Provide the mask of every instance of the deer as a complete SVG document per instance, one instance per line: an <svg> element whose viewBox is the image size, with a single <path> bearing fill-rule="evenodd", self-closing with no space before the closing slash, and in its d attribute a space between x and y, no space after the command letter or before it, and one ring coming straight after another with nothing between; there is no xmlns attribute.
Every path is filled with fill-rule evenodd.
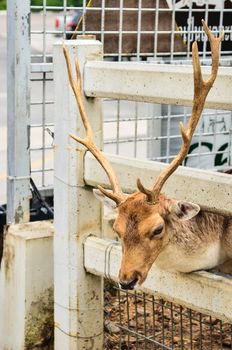
<svg viewBox="0 0 232 350"><path fill-rule="evenodd" d="M186 128L180 121L180 131L182 139L182 145L176 157L163 169L154 183L150 188L146 188L138 178L137 183L137 191L131 194L123 193L117 176L112 166L103 153L94 142L93 132L84 107L82 91L80 70L77 59L75 59L75 66L77 81L74 80L69 56L63 44L63 51L66 62L69 79L84 126L86 135L84 139L73 134L69 134L72 139L85 146L93 155L101 165L108 177L112 190L110 191L100 186L93 190L95 196L115 213L114 229L121 240L122 250L122 257L119 275L119 288L131 290L142 284L146 280L149 270L154 263L161 269L186 273L204 269L208 270L232 258L232 216L223 210L219 211L187 201L169 198L161 191L166 181L182 163L187 155L195 129L199 120L208 94L216 78L219 64L219 51L220 43L223 39L224 33L217 37L213 35L204 20L202 20L203 28L210 42L212 61L210 77L205 81L202 76L197 43L193 42L192 49L193 72L194 78L194 92L191 115Z"/></svg>

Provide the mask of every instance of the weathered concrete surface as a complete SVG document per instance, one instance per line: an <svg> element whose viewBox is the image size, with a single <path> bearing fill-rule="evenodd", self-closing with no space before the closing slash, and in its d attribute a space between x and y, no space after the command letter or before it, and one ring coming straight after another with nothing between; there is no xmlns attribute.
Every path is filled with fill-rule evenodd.
<svg viewBox="0 0 232 350"><path fill-rule="evenodd" d="M226 321L232 322L232 300L231 296L232 290L232 281L231 277L225 277L204 271L187 274L181 273L173 273L158 269L154 264L147 279L139 289L145 292L154 294L158 297L162 297L167 300L175 302L193 309ZM84 256L84 263L87 271L96 275L104 275L116 281L118 280L118 275L121 259L121 246L115 242L105 240L94 237L90 237L85 241Z"/></svg>
<svg viewBox="0 0 232 350"><path fill-rule="evenodd" d="M172 198L177 199L188 200L203 205L218 209L225 209L232 212L232 176L226 174L185 167L180 166L172 176L168 179L163 188L163 192ZM110 161L120 180L122 188L125 192L130 193L137 190L136 183L137 178L142 179L143 184L147 187L151 186L160 173L167 165L159 162L147 161L130 158L114 155L107 155L108 160ZM85 162L84 177L86 184L96 187L100 185L104 187L109 186L108 180L104 172L99 164L88 151L85 157Z"/></svg>
<svg viewBox="0 0 232 350"><path fill-rule="evenodd" d="M144 102L163 104L172 104L184 106L192 106L193 97L193 69L191 66L183 65L148 64L139 62L134 63L120 62L92 62L88 61L85 66L85 78L84 83L86 96L130 100ZM208 96L205 104L205 108L232 110L232 105L231 99L232 91L232 67L219 67L217 78ZM202 67L203 78L206 79L210 74L210 67ZM187 89L186 86L192 87Z"/></svg>
<svg viewBox="0 0 232 350"><path fill-rule="evenodd" d="M16 225L11 225L6 232L4 240L4 247L2 265L0 275L0 349L15 350L31 350L35 349L44 350L52 349L54 321L53 320L53 224L49 221L36 222Z"/></svg>
<svg viewBox="0 0 232 350"><path fill-rule="evenodd" d="M103 344L103 289L102 278L86 273L83 264L83 242L87 234L92 233L100 236L101 230L101 205L93 195L91 190L85 186L83 179L83 157L86 150L79 144L68 136L70 132L82 138L85 134L73 92L70 86L61 41L54 46L54 71L55 93L55 158L54 167L55 171L54 192L54 224L55 228L54 245L54 272L55 350L102 350ZM70 56L72 67L74 72L74 58L78 58L81 74L83 74L83 66L87 59L93 60L102 58L102 46L100 42L93 40L82 39L65 41L65 46ZM84 97L83 102L92 127L95 141L98 146L102 148L102 113L101 102L97 99L88 99Z"/></svg>

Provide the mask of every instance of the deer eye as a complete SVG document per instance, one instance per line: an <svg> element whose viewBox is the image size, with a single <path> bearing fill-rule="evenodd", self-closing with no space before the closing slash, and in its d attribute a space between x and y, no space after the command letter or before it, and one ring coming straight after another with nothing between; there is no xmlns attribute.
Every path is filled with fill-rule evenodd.
<svg viewBox="0 0 232 350"><path fill-rule="evenodd" d="M162 224L156 227L156 228L151 231L150 237L151 239L156 238L158 238L159 234L160 236L163 231L164 226Z"/></svg>

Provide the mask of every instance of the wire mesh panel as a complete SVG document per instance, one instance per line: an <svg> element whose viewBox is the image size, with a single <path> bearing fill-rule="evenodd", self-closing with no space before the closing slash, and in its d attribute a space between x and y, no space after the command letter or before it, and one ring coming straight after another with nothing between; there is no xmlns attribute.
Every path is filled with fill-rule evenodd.
<svg viewBox="0 0 232 350"><path fill-rule="evenodd" d="M125 350L144 349L148 350L153 349L184 349L207 350L232 349L232 325L215 318L203 314L162 299L158 299L153 296L139 292L124 291L116 288L109 290L109 287L105 299L105 349L121 349Z"/></svg>
<svg viewBox="0 0 232 350"><path fill-rule="evenodd" d="M231 65L232 59L232 15L232 5L231 1L208 0L204 1L152 0L103 0L80 1L63 0L52 2L48 0L32 0L31 33L31 58L34 68L31 75L31 168L34 179L38 186L45 187L52 184L52 176L53 163L51 149L52 145L53 103L52 44L60 38L69 39L73 36L94 34L103 43L105 60L130 61L143 61L157 63L191 64L191 48L193 41L197 39L202 62L206 65L210 64L210 49L208 44L204 39L203 29L200 21L203 17L216 34L225 29L225 39L221 47L220 65ZM173 106L152 105L127 101L114 101L106 100L104 104L104 130L105 138L104 151L130 156L166 162L170 162L178 150L181 142L178 126L180 120L187 122L190 112L188 108ZM231 163L231 112L205 110L188 157L185 163L189 166L211 169L217 166L229 167Z"/></svg>

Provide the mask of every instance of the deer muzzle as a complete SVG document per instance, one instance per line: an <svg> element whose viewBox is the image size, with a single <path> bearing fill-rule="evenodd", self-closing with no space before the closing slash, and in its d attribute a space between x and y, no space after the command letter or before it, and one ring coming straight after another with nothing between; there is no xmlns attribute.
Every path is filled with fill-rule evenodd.
<svg viewBox="0 0 232 350"><path fill-rule="evenodd" d="M129 282L130 283L122 281L119 282L119 286L121 289L128 290L133 290L135 287L138 281L138 278L135 278L135 279Z"/></svg>

